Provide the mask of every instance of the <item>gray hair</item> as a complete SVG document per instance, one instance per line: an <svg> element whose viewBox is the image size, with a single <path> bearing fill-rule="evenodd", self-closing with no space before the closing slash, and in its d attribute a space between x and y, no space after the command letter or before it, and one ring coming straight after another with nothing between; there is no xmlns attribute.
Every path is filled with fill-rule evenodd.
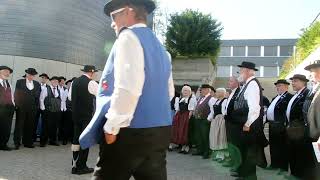
<svg viewBox="0 0 320 180"><path fill-rule="evenodd" d="M147 20L148 13L146 9L143 5L136 5L130 4L129 6L133 9L136 15L135 17L137 19L135 20L144 21L146 22Z"/></svg>

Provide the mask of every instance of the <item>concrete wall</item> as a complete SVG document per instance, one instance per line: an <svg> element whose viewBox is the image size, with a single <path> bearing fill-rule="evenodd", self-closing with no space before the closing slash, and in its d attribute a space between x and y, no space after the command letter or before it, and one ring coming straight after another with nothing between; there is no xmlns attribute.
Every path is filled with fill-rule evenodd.
<svg viewBox="0 0 320 180"><path fill-rule="evenodd" d="M10 82L14 88L17 80L23 78L21 77L25 74L25 70L28 68L35 68L39 74L44 73L48 73L49 77L54 76L63 76L67 78L67 79L71 79L73 77L77 77L81 75L83 71L79 71L84 67L81 65L79 65L68 63L56 61L44 59L25 57L18 56L4 55L0 55L0 65L5 65L13 69L14 71L12 75L11 74ZM100 77L102 72L100 71L99 71L96 76L96 80L99 80ZM40 80L38 76L36 76L36 80Z"/></svg>
<svg viewBox="0 0 320 180"><path fill-rule="evenodd" d="M186 83L197 86L202 84L203 83L207 83L212 84L213 81L216 76L216 71L210 60L211 59L205 58L201 59L174 59L172 63L172 67L174 83L177 85L182 85Z"/></svg>

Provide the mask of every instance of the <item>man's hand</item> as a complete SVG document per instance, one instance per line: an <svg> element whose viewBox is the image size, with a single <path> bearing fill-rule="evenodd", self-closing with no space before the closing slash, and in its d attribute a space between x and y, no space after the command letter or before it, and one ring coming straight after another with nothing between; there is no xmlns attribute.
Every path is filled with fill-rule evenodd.
<svg viewBox="0 0 320 180"><path fill-rule="evenodd" d="M250 131L250 127L249 127L245 125L243 127L243 131L248 132Z"/></svg>
<svg viewBox="0 0 320 180"><path fill-rule="evenodd" d="M117 136L115 135L105 133L104 136L105 134L105 140L107 144L113 144L116 140Z"/></svg>

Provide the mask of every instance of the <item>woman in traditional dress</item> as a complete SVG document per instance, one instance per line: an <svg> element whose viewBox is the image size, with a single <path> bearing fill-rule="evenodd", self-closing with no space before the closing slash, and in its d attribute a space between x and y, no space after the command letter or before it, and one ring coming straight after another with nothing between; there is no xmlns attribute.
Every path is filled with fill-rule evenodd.
<svg viewBox="0 0 320 180"><path fill-rule="evenodd" d="M195 108L197 103L196 99L193 95L192 97L192 92L190 86L184 86L182 89L182 96L177 100L175 108L176 110L176 114L174 117L173 121L172 138L172 143L181 146L179 153L183 153L186 154L189 152L190 148L188 145L188 139L189 121Z"/></svg>
<svg viewBox="0 0 320 180"><path fill-rule="evenodd" d="M210 134L209 133L210 145L210 149L213 150L213 160L222 161L224 161L228 154L226 148L227 150L227 144L226 131L224 115L226 110L225 109L227 103L227 99L225 97L226 93L226 89L224 88L218 88L216 91L216 96L217 100L214 105L210 108L211 111L208 117L208 121L211 121Z"/></svg>

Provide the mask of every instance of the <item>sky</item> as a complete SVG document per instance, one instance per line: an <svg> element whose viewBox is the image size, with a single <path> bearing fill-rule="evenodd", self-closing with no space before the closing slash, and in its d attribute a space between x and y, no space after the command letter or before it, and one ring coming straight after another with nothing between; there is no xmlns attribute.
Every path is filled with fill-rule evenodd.
<svg viewBox="0 0 320 180"><path fill-rule="evenodd" d="M320 12L320 0L158 0L160 4L160 8L170 13L182 11L186 9L191 9L198 10L204 13L209 13L222 24L224 28L223 32L222 39L270 39L293 38L298 38L301 33L301 29L309 27L309 26L315 18Z"/></svg>

